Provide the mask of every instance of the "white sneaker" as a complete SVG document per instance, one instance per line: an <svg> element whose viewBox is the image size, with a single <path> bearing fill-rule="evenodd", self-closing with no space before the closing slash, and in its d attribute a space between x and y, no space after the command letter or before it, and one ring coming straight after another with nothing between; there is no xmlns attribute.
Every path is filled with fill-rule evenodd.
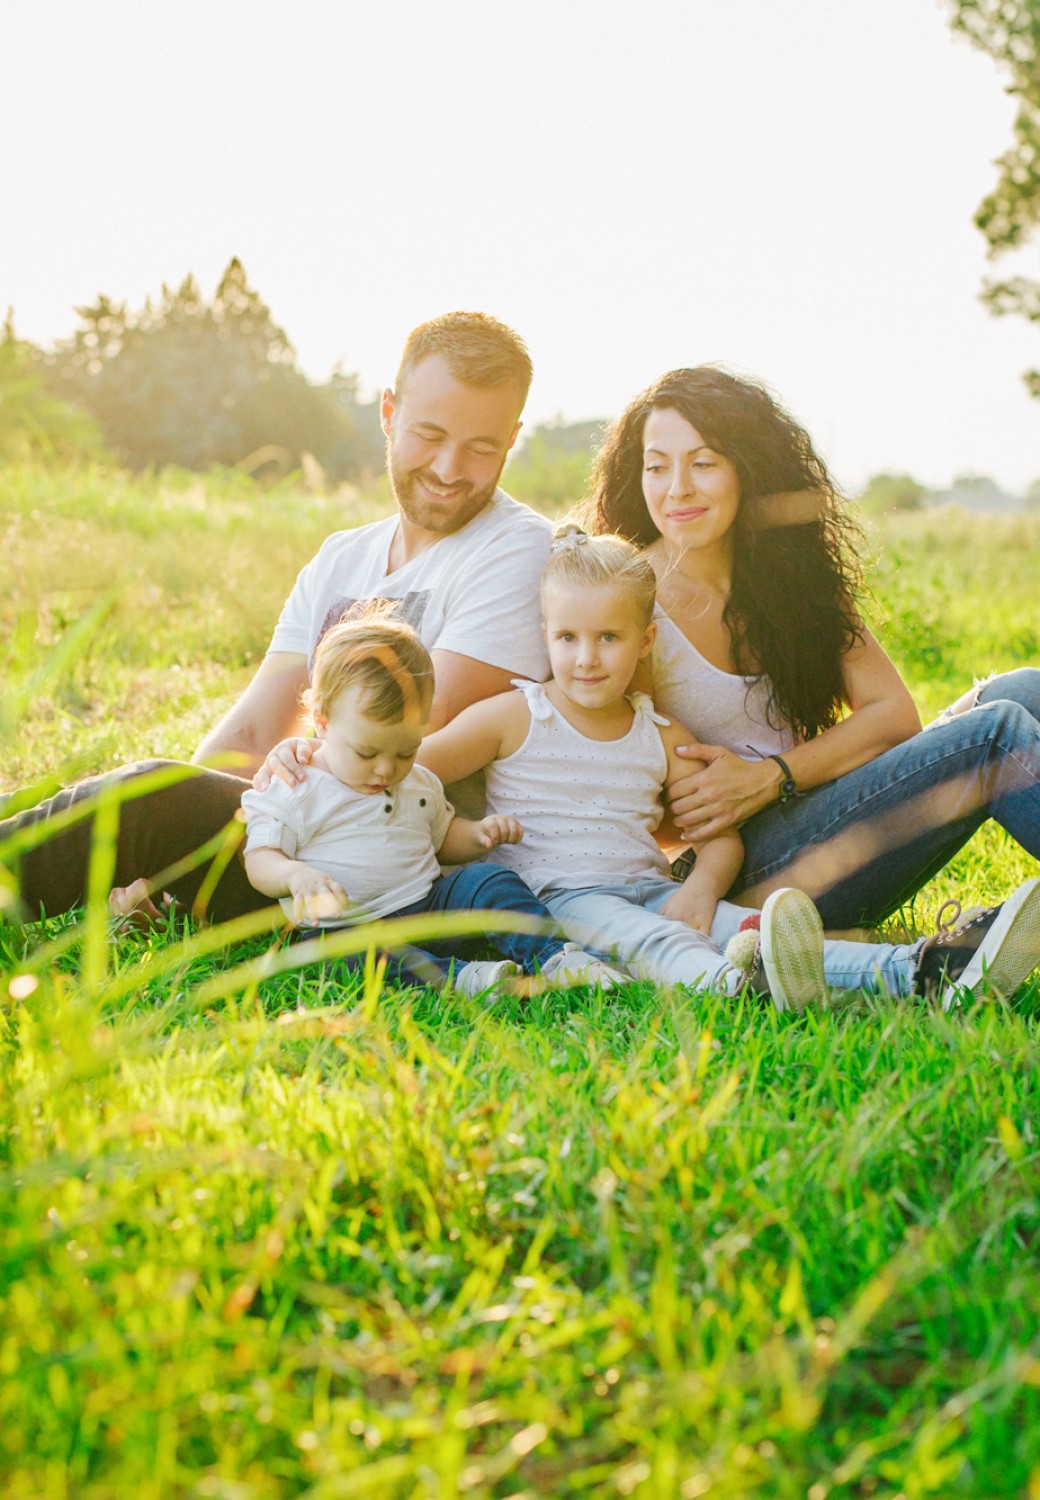
<svg viewBox="0 0 1040 1500"><path fill-rule="evenodd" d="M824 971L824 937L822 921L812 900L802 891L792 888L783 888L771 894L764 903L761 913L761 960L768 984L769 993L777 1010L802 1012L809 1003L826 999L828 992Z"/></svg>
<svg viewBox="0 0 1040 1500"><path fill-rule="evenodd" d="M510 989L510 982L522 974L521 966L510 960L485 960L467 962L455 973L453 982L455 990L470 997L480 996L492 989L500 987Z"/></svg>
<svg viewBox="0 0 1040 1500"><path fill-rule="evenodd" d="M612 967L602 960L588 953L573 943L566 943L561 951L552 957L542 968L541 976L550 989L564 989L572 987L598 985L605 991L631 982L631 975Z"/></svg>

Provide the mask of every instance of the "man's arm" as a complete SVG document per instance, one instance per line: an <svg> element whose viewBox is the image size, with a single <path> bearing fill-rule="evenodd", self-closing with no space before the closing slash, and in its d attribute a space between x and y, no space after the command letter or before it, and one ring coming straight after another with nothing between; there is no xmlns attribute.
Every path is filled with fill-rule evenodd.
<svg viewBox="0 0 1040 1500"><path fill-rule="evenodd" d="M519 674L452 651L434 649L431 653L434 670L434 697L428 733L438 730L451 721L464 709L477 702L509 691L514 677Z"/></svg>
<svg viewBox="0 0 1040 1500"><path fill-rule="evenodd" d="M197 748L192 758L196 763L213 763L219 759L222 768L247 778L252 776L276 742L303 731L307 722L299 698L309 682L306 655L286 652L270 652L264 659L253 678L236 703Z"/></svg>

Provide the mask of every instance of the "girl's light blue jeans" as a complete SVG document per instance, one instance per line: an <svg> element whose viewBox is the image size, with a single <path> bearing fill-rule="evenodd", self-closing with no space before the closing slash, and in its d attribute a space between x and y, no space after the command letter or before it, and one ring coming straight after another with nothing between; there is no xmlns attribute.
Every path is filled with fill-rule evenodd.
<svg viewBox="0 0 1040 1500"><path fill-rule="evenodd" d="M723 949L750 911L726 901L719 903L709 937L662 913L662 909L679 887L668 877L653 877L611 885L552 892L541 899L575 942L627 967L637 977L735 993L744 981L725 958ZM920 941L908 945L872 944L830 939L824 943L824 969L828 984L840 989L863 989L896 997L909 995Z"/></svg>

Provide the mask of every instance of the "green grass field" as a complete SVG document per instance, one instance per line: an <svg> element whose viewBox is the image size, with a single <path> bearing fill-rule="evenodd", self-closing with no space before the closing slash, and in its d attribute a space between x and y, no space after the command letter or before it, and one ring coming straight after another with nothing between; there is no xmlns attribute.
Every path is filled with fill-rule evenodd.
<svg viewBox="0 0 1040 1500"><path fill-rule="evenodd" d="M376 975L350 994L269 961L270 932L170 932L111 942L103 910L82 922L0 928L2 1046L0 1240L0 1489L6 1500L70 1497L538 1497L1040 1497L1040 1044L1040 987L957 1016L866 999L792 1019L752 1005L634 984L611 997L588 991L484 1008L418 991L382 992ZM0 475L0 523L5 547L3 785L81 773L149 752L183 757L246 682L295 573L329 529L370 519L386 502L182 476L145 479L20 468ZM931 514L890 521L878 535L876 619L927 714L957 694L976 672L1040 663L1035 593L1008 559L1038 554L1040 523ZM994 898L1036 870L999 832L984 830L906 916L922 928L941 898Z"/></svg>

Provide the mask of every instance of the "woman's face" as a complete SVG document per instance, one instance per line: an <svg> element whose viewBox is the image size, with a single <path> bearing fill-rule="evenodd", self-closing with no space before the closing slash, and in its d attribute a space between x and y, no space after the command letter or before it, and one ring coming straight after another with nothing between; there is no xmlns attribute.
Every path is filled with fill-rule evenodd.
<svg viewBox="0 0 1040 1500"><path fill-rule="evenodd" d="M733 462L709 447L694 427L673 408L654 408L646 420L643 437L644 450L642 480L643 493L651 519L667 542L684 549L700 550L718 544L731 530L739 504L739 482Z"/></svg>

